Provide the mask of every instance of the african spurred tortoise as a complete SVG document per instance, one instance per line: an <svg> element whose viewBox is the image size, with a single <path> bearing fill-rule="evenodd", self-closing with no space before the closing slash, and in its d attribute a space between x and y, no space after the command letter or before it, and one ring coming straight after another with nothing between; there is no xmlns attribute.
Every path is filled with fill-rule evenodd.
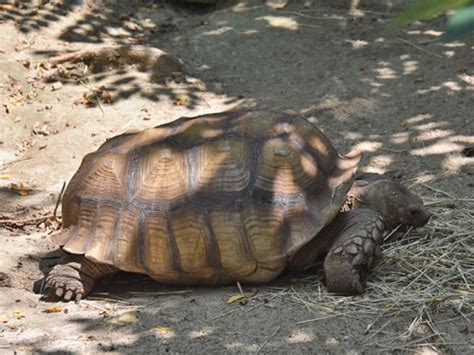
<svg viewBox="0 0 474 355"><path fill-rule="evenodd" d="M324 257L324 269L328 290L339 293L359 293L363 291L366 276L385 232L400 224L419 227L428 221L429 215L419 198L397 182L383 179L354 180L361 156L356 152L341 156L322 132L305 119L289 114L261 110L256 111L231 112L187 118L136 133L126 133L108 140L97 151L87 155L65 190L62 205L63 230L55 239L68 254L68 258L50 271L46 284L60 297L79 300L90 292L98 279L119 270L146 274L161 283L188 285L222 285L236 282L263 283L274 280L287 266L298 270Z"/></svg>

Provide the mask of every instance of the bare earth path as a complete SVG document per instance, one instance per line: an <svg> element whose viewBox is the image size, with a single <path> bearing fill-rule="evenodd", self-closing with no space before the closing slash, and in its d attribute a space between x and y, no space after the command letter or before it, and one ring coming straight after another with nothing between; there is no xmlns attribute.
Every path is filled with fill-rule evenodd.
<svg viewBox="0 0 474 355"><path fill-rule="evenodd" d="M25 1L26 6L0 5L0 273L0 353L235 353L332 353L357 354L413 352L465 354L474 352L473 304L474 300L474 207L474 38L448 44L439 41L444 19L414 24L392 35L384 31L394 15L378 7L352 14L346 9L325 7L317 2L292 1L279 11L264 5L265 1L237 1L206 9L174 6L172 2L122 1L63 1L45 1L39 8L34 1ZM337 297L327 294L317 268L304 275L286 275L272 284L248 290L244 302L227 303L228 298L239 293L238 287L178 289L157 285L142 276L121 275L104 281L90 298L77 304L41 299L42 275L61 257L49 240L58 224L51 217L63 183L69 179L85 154L97 148L107 138L130 129L152 127L181 117L223 111L239 106L293 110L320 126L342 152L356 146L365 151L364 165L369 171L386 172L410 185L430 205L435 218L426 227L388 244L363 297ZM56 67L38 66L44 60L73 51L133 45L160 49L183 62L184 73L173 59L152 61L123 52L104 63L63 63Z"/></svg>

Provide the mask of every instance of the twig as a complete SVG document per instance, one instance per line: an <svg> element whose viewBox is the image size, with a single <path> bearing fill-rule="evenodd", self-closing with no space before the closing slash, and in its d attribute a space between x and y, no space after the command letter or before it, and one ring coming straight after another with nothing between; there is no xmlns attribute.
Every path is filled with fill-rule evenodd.
<svg viewBox="0 0 474 355"><path fill-rule="evenodd" d="M399 39L402 43L417 49L423 52L434 56L439 58L443 58L443 56L439 54L432 51L427 50L407 40L400 38Z"/></svg>
<svg viewBox="0 0 474 355"><path fill-rule="evenodd" d="M436 192L444 195L452 199L456 200L458 199L454 196L442 190L434 188L424 183L421 183L422 186L434 192Z"/></svg>
<svg viewBox="0 0 474 355"><path fill-rule="evenodd" d="M278 332L281 328L281 326L278 326L276 329L266 340L258 349L256 353L257 354L261 353L260 352L268 343Z"/></svg>
<svg viewBox="0 0 474 355"><path fill-rule="evenodd" d="M235 312L241 309L239 308L235 308L235 309L219 314L210 319L210 320L214 320L220 318L224 316Z"/></svg>
<svg viewBox="0 0 474 355"><path fill-rule="evenodd" d="M66 184L66 183L64 180L59 196L58 194L58 199L57 199L55 207L53 213L53 219L57 222L58 222L57 217L57 210L61 200L61 198L63 194Z"/></svg>
<svg viewBox="0 0 474 355"><path fill-rule="evenodd" d="M39 223L41 221L47 220L53 217L52 213L51 215L47 215L39 217L35 217L23 219L14 219L0 220L0 226L9 225L18 225L35 224Z"/></svg>
<svg viewBox="0 0 474 355"><path fill-rule="evenodd" d="M25 158L19 159L7 162L0 165L0 170L2 170L6 168L7 166L15 164L19 162L32 159L31 157L27 157Z"/></svg>

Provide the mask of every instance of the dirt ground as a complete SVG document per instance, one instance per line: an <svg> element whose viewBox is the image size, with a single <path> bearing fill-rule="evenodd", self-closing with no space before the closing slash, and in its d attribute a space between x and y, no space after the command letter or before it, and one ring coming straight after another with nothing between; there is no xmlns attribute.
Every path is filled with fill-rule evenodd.
<svg viewBox="0 0 474 355"><path fill-rule="evenodd" d="M265 0L225 2L217 7L176 6L172 1L62 1L24 1L25 6L0 5L0 243L0 353L7 353L273 353L324 353L359 354L416 352L422 354L448 353L465 354L474 352L473 298L474 272L473 210L474 168L474 38L447 44L439 41L446 19L414 24L389 34L385 29L395 14L383 6L352 10L315 1L293 1L279 10L265 5ZM377 290L387 270L410 277L392 264L379 264L363 297L332 297L326 293L319 274L285 275L271 284L247 291L255 295L244 304L226 302L239 291L236 287L180 289L160 286L141 276L121 275L103 281L89 299L76 304L41 298L43 275L61 256L49 238L58 225L51 217L64 181L68 181L86 153L94 150L109 137L131 129L151 127L185 116L224 111L236 107L254 107L296 111L321 128L342 152L356 146L365 152L364 166L367 171L386 172L406 183L431 204L435 218L415 235L417 251L413 261L430 245L461 235L466 242L459 252L446 252L437 259L435 250L427 252L427 266L405 287L423 289L422 279L432 284L444 261L451 263L462 283L453 283L451 277L440 287L452 296L431 295L421 299L404 294L397 300L381 297ZM59 71L37 64L54 56L81 49L133 44L158 48L181 60L187 72L179 73L168 66L145 67L113 63L93 67L79 63ZM396 260L390 256L394 245L384 248L386 259ZM412 308L395 308L403 302ZM434 275L431 266L440 266Z"/></svg>

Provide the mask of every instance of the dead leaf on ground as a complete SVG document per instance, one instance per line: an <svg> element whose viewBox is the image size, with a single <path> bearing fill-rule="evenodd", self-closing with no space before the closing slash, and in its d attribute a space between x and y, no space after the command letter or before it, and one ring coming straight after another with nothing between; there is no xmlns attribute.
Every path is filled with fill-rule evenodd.
<svg viewBox="0 0 474 355"><path fill-rule="evenodd" d="M187 95L180 95L175 99L174 104L174 105L181 106L185 106L189 104L190 102L190 97Z"/></svg>
<svg viewBox="0 0 474 355"><path fill-rule="evenodd" d="M95 107L97 104L97 100L94 93L83 93L82 97L81 98L81 103L85 105L87 107Z"/></svg>
<svg viewBox="0 0 474 355"><path fill-rule="evenodd" d="M226 303L228 304L232 304L239 301L244 300L242 299L246 298L244 294L242 294L238 293L238 294L231 295L227 300Z"/></svg>
<svg viewBox="0 0 474 355"><path fill-rule="evenodd" d="M50 307L49 307L42 311L45 313L58 313L62 312L64 308L59 305L54 305Z"/></svg>
<svg viewBox="0 0 474 355"><path fill-rule="evenodd" d="M26 97L27 95L27 98L32 99L37 97L38 95L36 91L32 90L31 90L27 93Z"/></svg>
<svg viewBox="0 0 474 355"><path fill-rule="evenodd" d="M256 295L258 291L257 289L251 289L247 291L234 294L229 297L226 302L228 304L232 304L238 302L241 304L245 305L248 301L248 300Z"/></svg>
<svg viewBox="0 0 474 355"><path fill-rule="evenodd" d="M11 97L10 98L9 102L16 106L21 106L25 104L25 101L23 97L19 95L14 95Z"/></svg>
<svg viewBox="0 0 474 355"><path fill-rule="evenodd" d="M158 338L163 339L168 339L173 337L176 335L172 328L168 327L156 327L152 329L152 331Z"/></svg>
<svg viewBox="0 0 474 355"><path fill-rule="evenodd" d="M99 97L104 104L111 104L112 102L112 97L110 93L105 87L106 86L101 86L99 89Z"/></svg>
<svg viewBox="0 0 474 355"><path fill-rule="evenodd" d="M21 319L27 316L22 312L20 311L13 311L14 315L15 315L16 319Z"/></svg>

